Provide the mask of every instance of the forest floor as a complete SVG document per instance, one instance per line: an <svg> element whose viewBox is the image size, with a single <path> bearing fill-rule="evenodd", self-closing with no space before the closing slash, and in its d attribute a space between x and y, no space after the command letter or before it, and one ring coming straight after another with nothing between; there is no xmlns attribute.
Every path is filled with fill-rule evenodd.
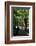
<svg viewBox="0 0 36 46"><path fill-rule="evenodd" d="M28 28L25 32L25 30L19 30L21 29L15 31L17 32L14 32L14 36L28 36L29 34L29 30Z"/></svg>

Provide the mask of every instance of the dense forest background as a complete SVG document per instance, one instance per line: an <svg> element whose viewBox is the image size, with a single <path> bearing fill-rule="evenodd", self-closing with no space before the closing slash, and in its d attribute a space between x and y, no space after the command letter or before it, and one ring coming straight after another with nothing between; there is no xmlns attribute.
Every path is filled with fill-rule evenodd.
<svg viewBox="0 0 36 46"><path fill-rule="evenodd" d="M19 35L24 36L28 36L29 34L29 8L27 7L14 7L13 10L13 35L15 36L19 36L17 35L21 36Z"/></svg>

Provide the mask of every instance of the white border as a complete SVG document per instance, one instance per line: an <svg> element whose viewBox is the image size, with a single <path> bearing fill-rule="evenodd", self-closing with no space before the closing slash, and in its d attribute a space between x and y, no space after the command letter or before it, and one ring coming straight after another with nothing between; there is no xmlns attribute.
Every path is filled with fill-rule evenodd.
<svg viewBox="0 0 36 46"><path fill-rule="evenodd" d="M10 40L32 40L32 6L25 5L27 6L23 5L10 5L9 9L10 7ZM29 14L29 36L17 36L13 37L15 36L11 37L11 7L30 7Z"/></svg>

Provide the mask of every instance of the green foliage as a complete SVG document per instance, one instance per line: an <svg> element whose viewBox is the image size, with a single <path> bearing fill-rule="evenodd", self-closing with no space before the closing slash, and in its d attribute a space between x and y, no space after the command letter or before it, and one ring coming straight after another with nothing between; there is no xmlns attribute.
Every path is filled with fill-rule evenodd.
<svg viewBox="0 0 36 46"><path fill-rule="evenodd" d="M13 13L14 15L14 26L24 26L25 24L25 28L27 26L29 13L29 9L23 9L19 8L21 9L14 9Z"/></svg>

